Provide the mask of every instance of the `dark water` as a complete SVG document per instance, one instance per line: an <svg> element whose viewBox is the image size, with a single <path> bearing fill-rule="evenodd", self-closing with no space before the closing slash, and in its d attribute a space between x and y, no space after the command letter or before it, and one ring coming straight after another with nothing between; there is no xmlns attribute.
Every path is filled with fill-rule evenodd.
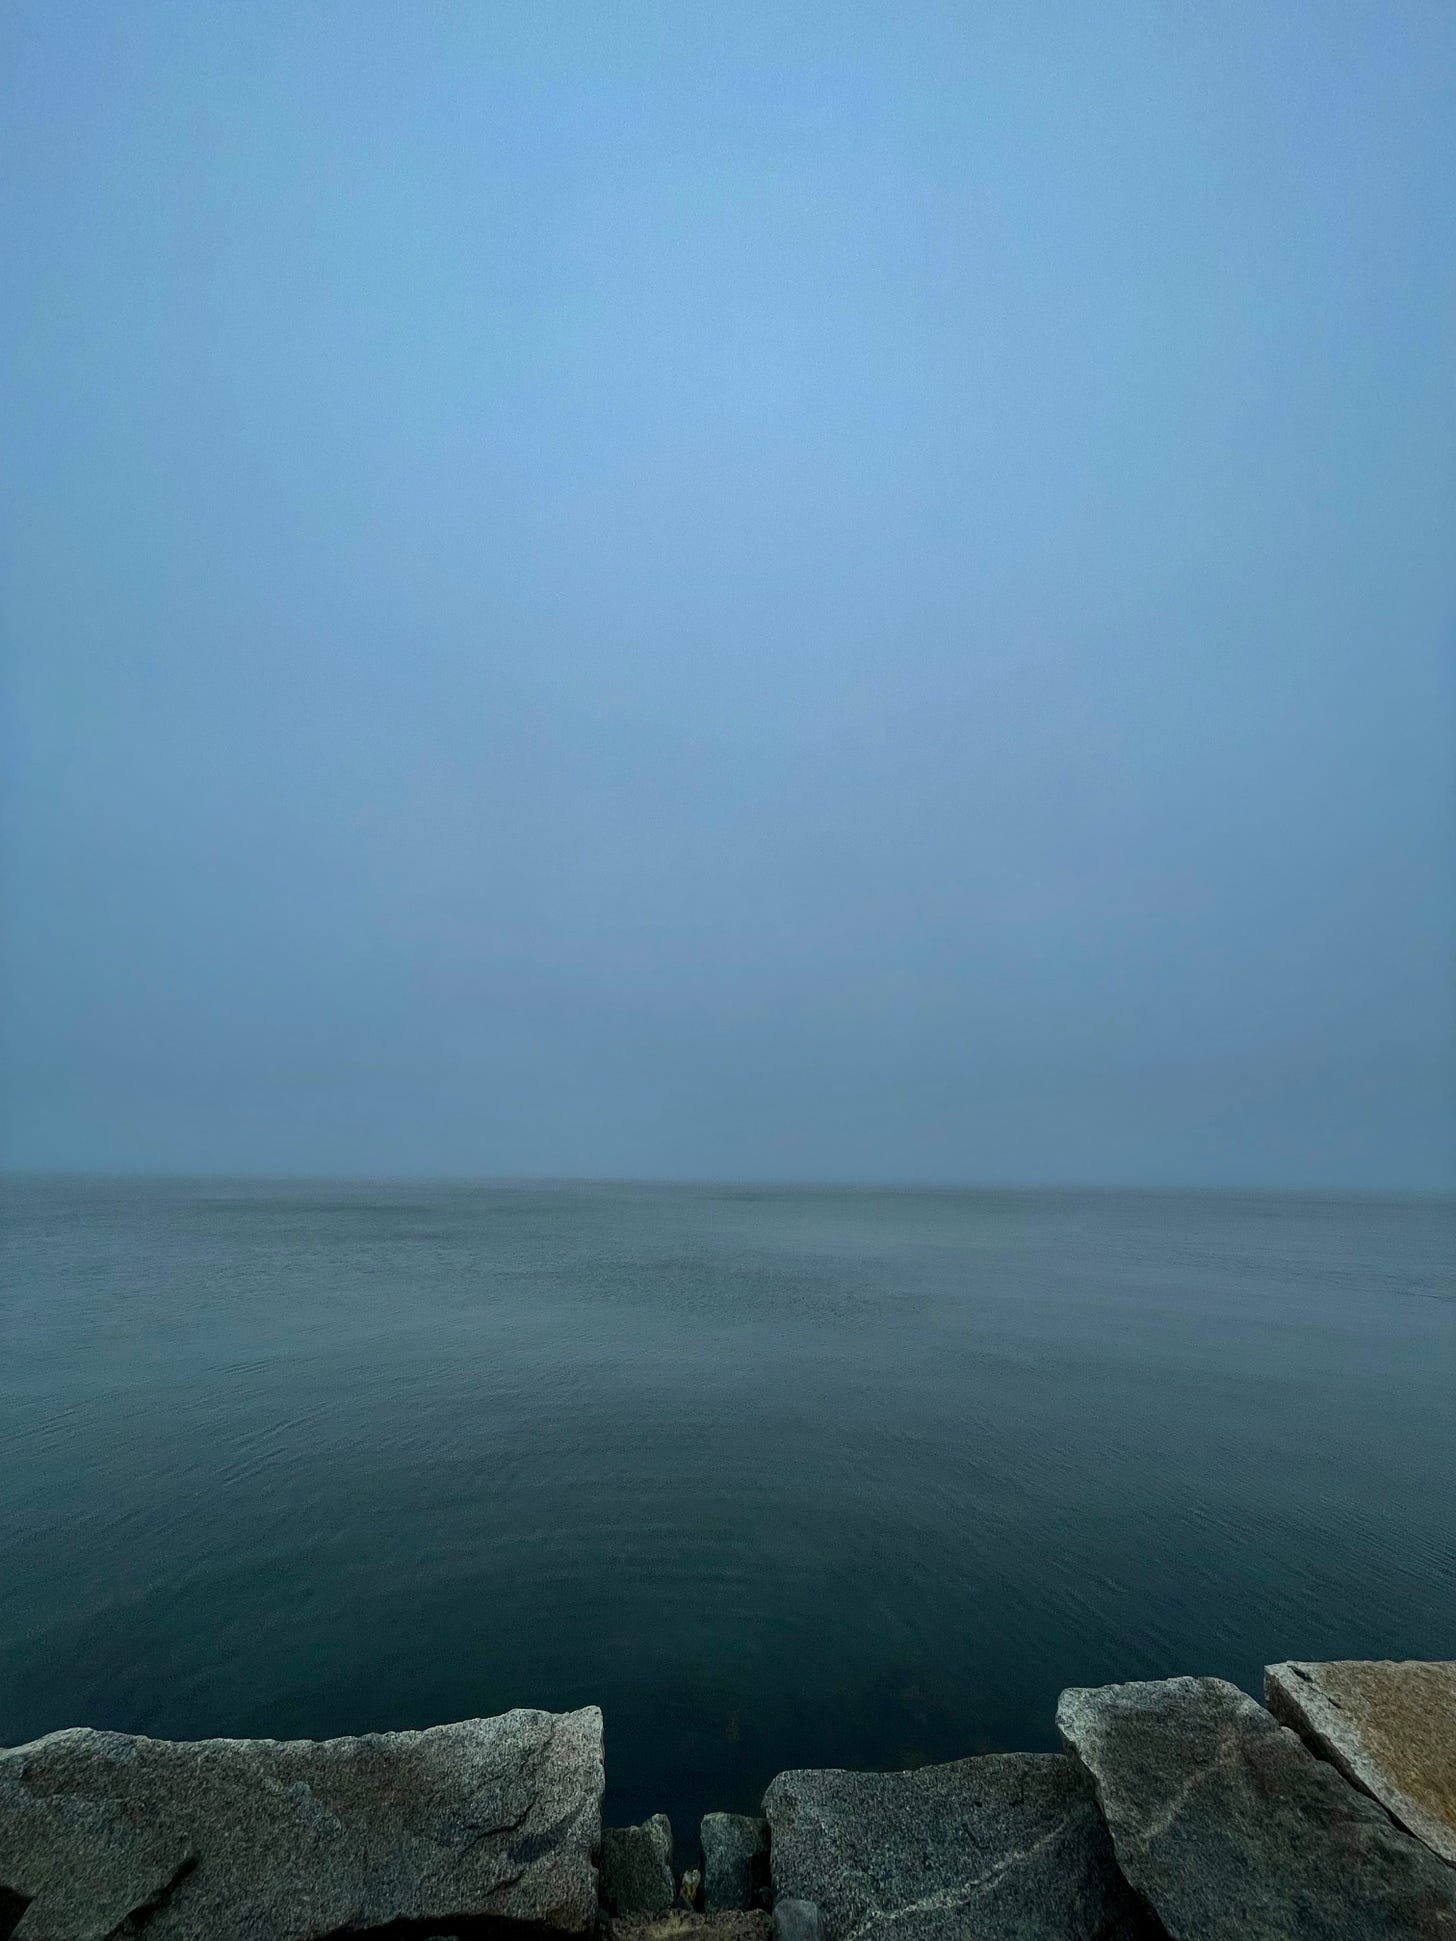
<svg viewBox="0 0 1456 1941"><path fill-rule="evenodd" d="M0 1315L0 1741L82 1722L168 1735L312 1735L429 1723L521 1705L604 1705L613 1817L667 1808L685 1834L706 1806L750 1807L773 1772L790 1764L896 1765L985 1749L1046 1746L1060 1686L1185 1671L1222 1673L1255 1688L1264 1661L1291 1655L1456 1656L1456 1291L1450 1202L1256 1196L47 1182L6 1188L7 1286Z"/></svg>

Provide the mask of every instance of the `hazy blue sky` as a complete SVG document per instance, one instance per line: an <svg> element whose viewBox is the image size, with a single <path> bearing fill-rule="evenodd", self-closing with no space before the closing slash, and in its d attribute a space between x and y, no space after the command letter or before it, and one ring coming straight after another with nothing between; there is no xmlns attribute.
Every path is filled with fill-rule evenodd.
<svg viewBox="0 0 1456 1941"><path fill-rule="evenodd" d="M715 0L8 4L4 7L3 606L5 637L5 1157L30 1167L1429 1185L1452 1177L1453 628L1456 624L1456 13L1447 0L1068 0L992 5Z"/></svg>

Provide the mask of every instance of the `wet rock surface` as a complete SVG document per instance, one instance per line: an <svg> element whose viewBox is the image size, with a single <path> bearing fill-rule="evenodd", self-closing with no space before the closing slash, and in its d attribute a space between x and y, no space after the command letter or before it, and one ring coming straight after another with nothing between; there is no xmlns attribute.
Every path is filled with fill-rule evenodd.
<svg viewBox="0 0 1456 1941"><path fill-rule="evenodd" d="M1053 1754L985 1756L898 1773L797 1770L775 1778L763 1802L771 1834L771 1866L776 1909L790 1899L816 1903L825 1941L863 1941L892 1934L900 1941L940 1941L940 1937L985 1937L991 1941L1104 1941L1146 1933L1148 1922L1120 1875L1088 1779L1071 1759Z"/></svg>
<svg viewBox="0 0 1456 1941"><path fill-rule="evenodd" d="M1405 1828L1447 1861L1456 1864L1456 1662L1339 1661L1322 1663L1289 1661L1266 1668L1266 1699L1271 1712L1378 1802Z"/></svg>
<svg viewBox="0 0 1456 1941"><path fill-rule="evenodd" d="M1179 1679L1064 1692L1058 1708L1058 1729L1092 1778L1123 1871L1176 1941L1379 1941L1386 1937L1419 1937L1421 1941L1456 1941L1456 1874L1245 1694L1220 1679Z"/></svg>
<svg viewBox="0 0 1456 1941"><path fill-rule="evenodd" d="M673 1868L673 1834L668 1816L658 1813L640 1825L604 1829L602 1838L600 1884L601 1903L610 1916L633 1918L663 1913L673 1907L676 1889Z"/></svg>
<svg viewBox="0 0 1456 1941"><path fill-rule="evenodd" d="M703 1900L708 1912L766 1906L770 1889L768 1823L761 1817L724 1813L710 1813L702 1818L700 1832L703 1857Z"/></svg>
<svg viewBox="0 0 1456 1941"><path fill-rule="evenodd" d="M219 1740L177 1743L83 1729L63 1731L0 1753L0 1904L19 1909L15 1941L100 1941L144 1931L149 1941L301 1941L405 1921L450 1931L458 1922L503 1919L567 1933L584 1933L595 1921L603 1770L601 1713L591 1706L567 1715L525 1711L411 1732L322 1741Z"/></svg>

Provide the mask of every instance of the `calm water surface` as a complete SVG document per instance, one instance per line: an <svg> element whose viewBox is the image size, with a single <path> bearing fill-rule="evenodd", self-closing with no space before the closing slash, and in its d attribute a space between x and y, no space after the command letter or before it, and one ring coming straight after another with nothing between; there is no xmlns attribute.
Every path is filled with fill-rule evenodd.
<svg viewBox="0 0 1456 1941"><path fill-rule="evenodd" d="M13 1181L4 1189L6 1268L0 1332L0 1742L79 1722L165 1735L322 1735L596 1701L606 1708L611 1817L668 1809L684 1836L707 1806L750 1808L774 1771L795 1764L894 1765L988 1749L1049 1747L1054 1696L1063 1685L1191 1671L1224 1674L1254 1689L1266 1659L1355 1655L1456 1657L1456 1229L1451 1202L1215 1195Z"/></svg>

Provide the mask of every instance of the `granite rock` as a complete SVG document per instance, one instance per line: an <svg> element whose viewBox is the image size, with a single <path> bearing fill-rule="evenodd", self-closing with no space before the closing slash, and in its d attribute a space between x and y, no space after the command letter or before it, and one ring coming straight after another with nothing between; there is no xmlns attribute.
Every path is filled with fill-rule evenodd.
<svg viewBox="0 0 1456 1941"><path fill-rule="evenodd" d="M819 1909L825 1941L864 1941L893 1934L897 1941L1103 1941L1146 1933L1146 1917L1121 1878L1089 1783L1074 1761L1056 1754L987 1755L895 1774L820 1770L786 1772L773 1781L765 1797L775 1907L790 1899L812 1901Z"/></svg>
<svg viewBox="0 0 1456 1941"><path fill-rule="evenodd" d="M683 1908L674 1908L663 1914L635 1919L615 1919L610 1924L610 1941L772 1941L772 1928L769 1915L764 1910L730 1911L709 1915Z"/></svg>
<svg viewBox="0 0 1456 1941"><path fill-rule="evenodd" d="M1286 1662L1266 1668L1265 1686L1268 1709L1442 1858L1456 1865L1456 1662L1343 1661L1326 1663Z"/></svg>
<svg viewBox="0 0 1456 1941"><path fill-rule="evenodd" d="M773 1941L823 1941L823 1928L819 1909L815 1903L799 1898L787 1897L776 1902L773 1911Z"/></svg>
<svg viewBox="0 0 1456 1941"><path fill-rule="evenodd" d="M1456 1875L1247 1695L1219 1679L1183 1678L1063 1692L1057 1713L1063 1739L1090 1773L1124 1874L1152 1908L1175 1941L1410 1941L1456 1941Z"/></svg>
<svg viewBox="0 0 1456 1941"><path fill-rule="evenodd" d="M594 1707L563 1715L523 1710L424 1730L323 1741L220 1740L178 1743L83 1729L66 1730L0 1753L0 1905L22 1906L14 1941L99 1941L144 1929L149 1941L297 1941L403 1920L440 1923L496 1917L582 1934L594 1921L603 1773L601 1713Z"/></svg>
<svg viewBox="0 0 1456 1941"><path fill-rule="evenodd" d="M700 1833L704 1860L703 1877L704 1904L708 1912L766 1905L769 1891L769 1842L767 1822L760 1817L725 1813L710 1813L702 1818Z"/></svg>
<svg viewBox="0 0 1456 1941"><path fill-rule="evenodd" d="M603 1829L600 1882L602 1903L612 1916L632 1918L663 1913L672 1907L676 1890L672 1863L674 1842L668 1816L659 1813L640 1825Z"/></svg>

